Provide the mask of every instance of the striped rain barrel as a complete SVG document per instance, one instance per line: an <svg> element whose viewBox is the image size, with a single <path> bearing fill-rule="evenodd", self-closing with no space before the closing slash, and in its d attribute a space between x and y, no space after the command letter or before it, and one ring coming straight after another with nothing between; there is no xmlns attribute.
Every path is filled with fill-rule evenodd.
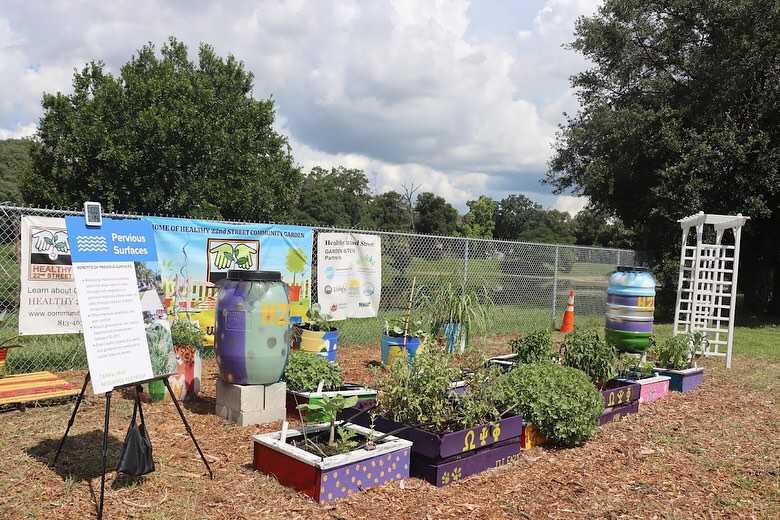
<svg viewBox="0 0 780 520"><path fill-rule="evenodd" d="M646 349L652 336L653 326L656 282L654 277L647 268L618 266L615 272L610 275L607 289L606 340L620 352L641 353Z"/></svg>

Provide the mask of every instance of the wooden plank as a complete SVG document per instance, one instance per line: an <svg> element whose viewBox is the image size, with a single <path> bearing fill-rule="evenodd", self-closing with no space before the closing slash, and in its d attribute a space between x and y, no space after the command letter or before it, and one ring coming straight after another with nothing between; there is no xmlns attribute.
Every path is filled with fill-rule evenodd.
<svg viewBox="0 0 780 520"><path fill-rule="evenodd" d="M79 389L68 382L49 372L32 373L7 376L0 379L0 404L20 403L79 394Z"/></svg>

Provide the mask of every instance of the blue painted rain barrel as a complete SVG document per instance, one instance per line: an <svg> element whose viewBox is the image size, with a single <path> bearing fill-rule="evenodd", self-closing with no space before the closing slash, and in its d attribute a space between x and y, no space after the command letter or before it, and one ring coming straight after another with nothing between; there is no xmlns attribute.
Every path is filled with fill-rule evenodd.
<svg viewBox="0 0 780 520"><path fill-rule="evenodd" d="M653 332L653 326L656 290L655 292L656 280L647 268L618 266L615 272L611 274L608 281L606 322L605 326L607 342L615 347L619 352L642 353L648 345Z"/></svg>

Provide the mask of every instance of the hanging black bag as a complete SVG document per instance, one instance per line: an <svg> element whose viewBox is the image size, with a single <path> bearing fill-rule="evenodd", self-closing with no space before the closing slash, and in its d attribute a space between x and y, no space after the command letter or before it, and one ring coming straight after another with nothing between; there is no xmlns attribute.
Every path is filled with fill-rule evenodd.
<svg viewBox="0 0 780 520"><path fill-rule="evenodd" d="M140 476L155 471L152 451L152 447L145 424L140 399L140 394L141 390L140 385L136 390L135 401L132 418L123 444L116 471L132 476ZM136 415L137 411L140 416L140 424L136 424Z"/></svg>

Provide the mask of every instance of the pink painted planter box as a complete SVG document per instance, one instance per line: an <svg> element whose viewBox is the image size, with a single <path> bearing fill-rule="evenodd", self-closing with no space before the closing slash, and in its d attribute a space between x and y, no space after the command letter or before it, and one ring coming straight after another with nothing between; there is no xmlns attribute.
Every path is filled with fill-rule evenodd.
<svg viewBox="0 0 780 520"><path fill-rule="evenodd" d="M670 377L661 375L650 378L643 379L636 381L641 385L640 394L640 402L654 401L663 397L670 393Z"/></svg>

